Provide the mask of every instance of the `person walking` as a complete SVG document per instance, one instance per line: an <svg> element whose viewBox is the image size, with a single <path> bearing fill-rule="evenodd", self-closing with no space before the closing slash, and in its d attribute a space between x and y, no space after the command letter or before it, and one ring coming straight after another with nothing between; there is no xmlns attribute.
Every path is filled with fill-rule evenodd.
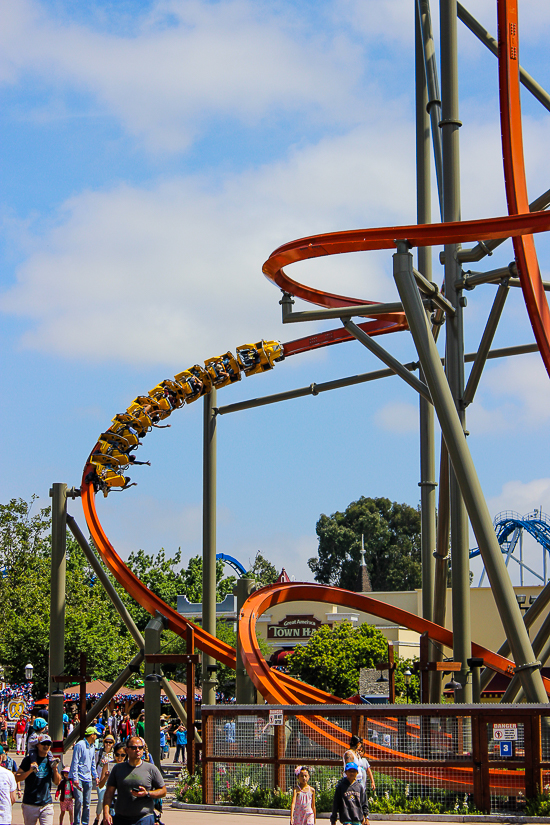
<svg viewBox="0 0 550 825"><path fill-rule="evenodd" d="M135 732L137 736L143 738L145 734L145 723L144 725L145 718L145 714L142 712L139 716L136 725Z"/></svg>
<svg viewBox="0 0 550 825"><path fill-rule="evenodd" d="M368 816L368 803L365 790L362 784L358 779L359 768L356 762L351 762L345 765L345 776L341 778L336 787L334 796L332 812L330 818L331 825L335 825L339 818L341 825L369 825Z"/></svg>
<svg viewBox="0 0 550 825"><path fill-rule="evenodd" d="M60 812L59 825L62 825L65 812L68 812L70 825L73 825L74 809L74 799L76 795L76 790L73 782L69 777L69 767L65 766L62 770L62 779L56 791L55 797L60 799Z"/></svg>
<svg viewBox="0 0 550 825"><path fill-rule="evenodd" d="M11 825L12 819L12 807L16 800L16 781L12 772L4 767L0 765L0 822L3 825Z"/></svg>
<svg viewBox="0 0 550 825"><path fill-rule="evenodd" d="M89 821L92 783L97 781L97 772L95 762L95 742L98 734L95 728L91 726L85 729L85 738L75 745L69 773L69 777L73 782L76 791L75 802L75 814L74 821L75 825L88 825Z"/></svg>
<svg viewBox="0 0 550 825"><path fill-rule="evenodd" d="M352 761L357 764L359 769L358 778L367 793L367 777L369 778L372 791L375 791L376 787L374 777L371 769L370 764L364 755L364 743L363 738L353 735L350 740L350 746L344 755L343 760L344 766Z"/></svg>
<svg viewBox="0 0 550 825"><path fill-rule="evenodd" d="M309 784L310 774L307 766L298 766L295 771L298 783L294 790L291 803L290 818L290 825L315 825L316 819L315 791Z"/></svg>
<svg viewBox="0 0 550 825"><path fill-rule="evenodd" d="M28 722L26 714L22 713L17 721L16 721L14 729L16 744L16 755L25 755L25 736Z"/></svg>
<svg viewBox="0 0 550 825"><path fill-rule="evenodd" d="M5 743L7 746L8 738L8 721L5 714L0 714L0 744L4 745Z"/></svg>
<svg viewBox="0 0 550 825"><path fill-rule="evenodd" d="M98 799L96 808L95 819L93 825L98 825L103 809L103 799L106 788L105 787L107 779L114 762L114 751L115 739L111 734L107 734L104 739L102 748L97 752L96 761L96 768L98 775L97 791Z"/></svg>
<svg viewBox="0 0 550 825"><path fill-rule="evenodd" d="M109 776L103 804L104 825L155 825L154 809L155 801L166 796L166 787L162 775L156 765L143 761L144 743L141 737L131 736L126 744L127 761L115 764ZM110 806L116 792L115 816L111 817Z"/></svg>
<svg viewBox="0 0 550 825"><path fill-rule="evenodd" d="M15 776L16 782L25 781L22 805L22 812L25 825L53 825L54 810L51 789L52 780L56 787L62 780L57 768L59 760L55 758L50 759L51 737L47 734L42 734L37 739L35 749L24 758Z"/></svg>
<svg viewBox="0 0 550 825"><path fill-rule="evenodd" d="M18 769L17 765L14 759L9 756L9 749L7 745L3 746L0 746L0 765L6 769L11 771L15 775ZM16 782L17 786L16 791L17 799L21 796L20 784Z"/></svg>
<svg viewBox="0 0 550 825"><path fill-rule="evenodd" d="M185 762L185 750L187 742L187 732L183 725L184 724L180 724L176 731L175 735L176 739L176 750L175 754L174 763L178 763L180 754L181 752L181 761L183 765Z"/></svg>
<svg viewBox="0 0 550 825"><path fill-rule="evenodd" d="M129 715L127 713L123 718L119 725L118 731L120 740L124 742L131 736L132 732L131 724Z"/></svg>

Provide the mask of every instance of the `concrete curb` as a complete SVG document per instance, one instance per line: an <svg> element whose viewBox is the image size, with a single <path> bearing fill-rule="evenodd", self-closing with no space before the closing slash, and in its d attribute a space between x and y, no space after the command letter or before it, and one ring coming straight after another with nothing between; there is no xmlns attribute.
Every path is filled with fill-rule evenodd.
<svg viewBox="0 0 550 825"><path fill-rule="evenodd" d="M495 823L517 825L532 823L550 823L550 817L534 817L515 815L475 815L431 814L369 814L369 821L395 821L440 822L463 823ZM183 810L238 814L246 814L260 816L280 816L289 817L289 810L283 809L272 809L248 807L239 807L221 804L215 805L207 805L187 803L175 801L171 803L171 807ZM329 819L331 815L327 812L318 813L317 819Z"/></svg>

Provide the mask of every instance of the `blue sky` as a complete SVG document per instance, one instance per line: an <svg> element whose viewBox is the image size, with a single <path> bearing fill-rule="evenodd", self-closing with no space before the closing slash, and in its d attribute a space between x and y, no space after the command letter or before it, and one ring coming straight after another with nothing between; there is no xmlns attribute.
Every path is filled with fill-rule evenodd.
<svg viewBox="0 0 550 825"><path fill-rule="evenodd" d="M277 245L314 232L415 222L413 0L335 0L331 2L249 1L86 2L7 0L0 11L1 312L2 379L1 500L37 493L45 506L52 481L79 484L82 466L100 431L137 395L188 366L257 338L292 340L316 328L281 325L278 291L262 277L261 264ZM321 512L332 513L364 494L418 504L418 403L413 390L396 378L221 418L218 430L218 548L248 563L259 550L298 579L310 577L306 560L316 552L315 524ZM549 435L550 385L537 355L491 363L468 415L469 441L492 515L508 508L525 513L541 505L550 513ZM196 403L171 417L172 429L149 434L140 453L153 463L132 472L139 486L98 503L114 546L124 555L133 549L183 551L185 559L201 551L201 408ZM459 23L463 218L487 217L506 213L499 136L496 61ZM269 374L248 379L219 393L219 405L378 368L378 362L355 342L286 360ZM317 286L371 300L395 300L390 253L302 263L291 274ZM544 0L520 4L521 63L544 87L550 88L549 55L550 5ZM530 198L549 188L550 115L524 94L524 129ZM518 289L508 300L495 346L533 341ZM475 351L495 290L487 285L468 294L466 349ZM408 333L384 338L384 345L405 362L416 357ZM496 34L495 2L470 0L466 7ZM507 264L513 256L508 242L479 270ZM548 239L536 239L543 276L550 279ZM434 250L434 277L442 278ZM438 7L431 9L437 36Z"/></svg>

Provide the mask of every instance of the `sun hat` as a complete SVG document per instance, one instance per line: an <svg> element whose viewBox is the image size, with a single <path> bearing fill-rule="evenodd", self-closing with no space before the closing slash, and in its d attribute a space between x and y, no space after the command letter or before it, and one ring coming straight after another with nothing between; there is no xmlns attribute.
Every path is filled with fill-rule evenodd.
<svg viewBox="0 0 550 825"><path fill-rule="evenodd" d="M85 731L85 735L86 737L92 735L97 735L98 731L97 730L94 726L89 726Z"/></svg>
<svg viewBox="0 0 550 825"><path fill-rule="evenodd" d="M46 743L52 744L52 740L50 736L47 734L41 736L39 740L39 744L48 744Z"/></svg>
<svg viewBox="0 0 550 825"><path fill-rule="evenodd" d="M103 738L104 743L106 741L111 741L115 742L115 738L113 735L109 734Z"/></svg>
<svg viewBox="0 0 550 825"><path fill-rule="evenodd" d="M359 769L357 763L353 762L350 762L346 764L344 769L346 773L349 770L353 770L358 771Z"/></svg>

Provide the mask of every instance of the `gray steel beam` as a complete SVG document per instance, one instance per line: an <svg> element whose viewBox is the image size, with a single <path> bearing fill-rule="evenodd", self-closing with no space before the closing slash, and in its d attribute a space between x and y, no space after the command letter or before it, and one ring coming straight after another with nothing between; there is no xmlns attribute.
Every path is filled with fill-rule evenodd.
<svg viewBox="0 0 550 825"><path fill-rule="evenodd" d="M420 23L422 46L422 55L424 63L426 89L425 98L425 111L429 116L431 127L440 212L443 213L443 172L441 138L439 123L441 116L441 103L435 46L432 27L429 0L417 0L416 17Z"/></svg>
<svg viewBox="0 0 550 825"><path fill-rule="evenodd" d="M461 263L473 262L477 262L488 255L492 255L493 251L508 239L497 239L478 242L473 248L461 250L458 254L458 258ZM529 205L529 210L533 212L546 209L550 204L550 188ZM440 256L441 263L444 263L444 252Z"/></svg>
<svg viewBox="0 0 550 825"><path fill-rule="evenodd" d="M433 622L445 627L449 550L449 522L450 518L449 505L449 478L450 472L448 451L443 436L441 439L439 481L439 492L436 549L434 556L435 561L434 582L434 599ZM441 699L441 674L434 670L433 678L430 682L430 703L439 703ZM441 647L434 647L434 661L442 661Z"/></svg>
<svg viewBox="0 0 550 825"><path fill-rule="evenodd" d="M216 401L217 391L213 388L204 398L203 437L203 566L202 581L203 587L202 606L202 626L207 633L216 636ZM210 706L216 704L216 694L217 680L214 669L216 665L214 658L203 654L202 663L202 702Z"/></svg>
<svg viewBox="0 0 550 825"><path fill-rule="evenodd" d="M418 271L414 269L415 278L419 287L420 291L429 297L431 303L441 309L447 314L452 316L455 314L455 310L451 303L441 294L437 285L430 280L426 278ZM419 260L420 258L420 250L425 249L425 247L419 247Z"/></svg>
<svg viewBox="0 0 550 825"><path fill-rule="evenodd" d="M49 645L49 688L48 717L49 731L54 742L61 742L63 738L63 724L64 702L63 685L52 681L52 677L63 674L65 665L65 615L66 593L66 530L67 508L67 485L63 483L54 483L50 491L52 502L51 579Z"/></svg>
<svg viewBox="0 0 550 825"><path fill-rule="evenodd" d="M498 58L498 42L458 1L457 6L458 17L477 38ZM550 110L550 95L534 79L533 77L520 66L519 69L520 81L525 87L549 112Z"/></svg>
<svg viewBox="0 0 550 825"><path fill-rule="evenodd" d="M383 378L392 377L396 374L393 369L385 369L357 375L318 384L313 383L308 386L284 392L244 401L216 408L217 415L223 415L303 397L310 396L316 396L321 393L369 382ZM491 350L488 355L488 360L538 352L538 344L529 344ZM419 368L418 362L410 362L403 365L407 370L413 371ZM466 363L474 361L477 353L467 353L464 359ZM445 363L443 358L441 363Z"/></svg>
<svg viewBox="0 0 550 825"><path fill-rule="evenodd" d="M548 582L532 605L525 613L523 618L526 628L529 629L547 606L550 602L550 582ZM487 687L494 675L494 671L489 668L485 668L481 674L481 689L483 690ZM510 653L510 646L508 640L506 639L498 650L498 654L504 657L508 657Z"/></svg>
<svg viewBox="0 0 550 825"><path fill-rule="evenodd" d="M139 649L143 650L145 643L144 638L117 592L115 588L89 544L82 533L76 521L73 516L67 514L67 524L85 555L93 570L130 633L134 641Z"/></svg>
<svg viewBox="0 0 550 825"><path fill-rule="evenodd" d="M544 666L550 655L550 613L548 613L533 641L533 648L534 654L541 660L541 665ZM502 703L509 702L520 702L524 697L524 692L518 674L515 674L512 679L501 700Z"/></svg>
<svg viewBox="0 0 550 825"><path fill-rule="evenodd" d="M349 320L341 320L347 331L389 367L424 398L431 404L430 395L427 386L417 378L397 359L389 353L370 336L369 336L355 324Z"/></svg>
<svg viewBox="0 0 550 825"><path fill-rule="evenodd" d="M412 272L412 256L407 250L407 242L398 242L398 251L394 256L394 276L399 293L404 306L409 326L430 391L455 474L463 496L494 595L498 611L515 660L528 701L546 703L547 697L539 668L540 664L535 661L532 648L496 536L454 400L444 373L439 355L429 327Z"/></svg>
<svg viewBox="0 0 550 825"><path fill-rule="evenodd" d="M241 653L241 646L239 636L237 636L236 655L236 700L237 704L256 704L256 689L245 667ZM236 584L235 593L237 600L237 616L240 617L241 610L248 597L253 593L256 588L256 583L254 579L244 577L238 579Z"/></svg>
<svg viewBox="0 0 550 825"><path fill-rule="evenodd" d="M434 412L432 403L419 396L420 464L421 526L422 591L422 616L433 621L433 589L436 512L435 452L434 443ZM430 121L428 111L428 87L426 78L427 68L425 61L420 3L416 3L415 23L416 137L417 224L431 224ZM437 287L432 281L432 251L430 247L419 247L417 251L418 271L414 273L420 288L432 294ZM433 647L430 651L430 658L433 658ZM437 127L434 132L440 137ZM424 383L421 372L419 379Z"/></svg>
<svg viewBox="0 0 550 825"><path fill-rule="evenodd" d="M461 221L459 133L461 123L459 119L457 22L457 0L440 0L441 79L442 107L440 127L442 131L443 184L443 221L448 222ZM454 677L462 685L462 689L455 691L455 702L469 703L472 697L467 659L471 657L471 635L468 522L465 506L453 464L450 480L451 542L453 610L453 653L455 660L462 663L462 669ZM461 276L461 268L457 257L459 244L445 244L445 276L446 294L456 311L455 317L447 317L446 332L446 371L450 390L464 430L465 414L461 404L464 387L464 350L462 293L454 286Z"/></svg>
<svg viewBox="0 0 550 825"><path fill-rule="evenodd" d="M366 317L399 313L403 313L403 308L401 302L383 303L361 304L344 307L340 307L305 311L293 312L289 304L280 302L283 308L282 320L284 324L311 321L316 321L355 317Z"/></svg>
<svg viewBox="0 0 550 825"><path fill-rule="evenodd" d="M84 553L96 575L100 581L139 649L143 651L145 646L145 640L132 618L102 566L80 529L74 517L67 514L67 524ZM183 723L187 725L187 715L185 709L173 689L168 679L162 675L161 680L162 687L176 713ZM197 741L201 740L197 733Z"/></svg>
<svg viewBox="0 0 550 825"><path fill-rule="evenodd" d="M497 291L481 340L476 357L465 388L462 400L463 408L467 407L473 400L481 377L494 336L496 332L509 290L508 284L505 279L500 285Z"/></svg>
<svg viewBox="0 0 550 825"><path fill-rule="evenodd" d="M161 765L160 756L160 713L161 691L160 678L147 678L151 676L160 676L157 669L158 665L152 664L145 662L144 697L145 727L145 739L156 766L160 769ZM144 632L145 654L159 654L161 647L161 634L164 627L163 620L159 616L150 618Z"/></svg>
<svg viewBox="0 0 550 825"><path fill-rule="evenodd" d="M97 717L116 695L122 686L123 687L133 674L139 672L140 666L144 658L144 651L139 651L127 666L86 714L85 723L85 727L91 725ZM65 753L69 750L78 739L80 732L80 726L76 725L74 729L63 742L63 749Z"/></svg>

